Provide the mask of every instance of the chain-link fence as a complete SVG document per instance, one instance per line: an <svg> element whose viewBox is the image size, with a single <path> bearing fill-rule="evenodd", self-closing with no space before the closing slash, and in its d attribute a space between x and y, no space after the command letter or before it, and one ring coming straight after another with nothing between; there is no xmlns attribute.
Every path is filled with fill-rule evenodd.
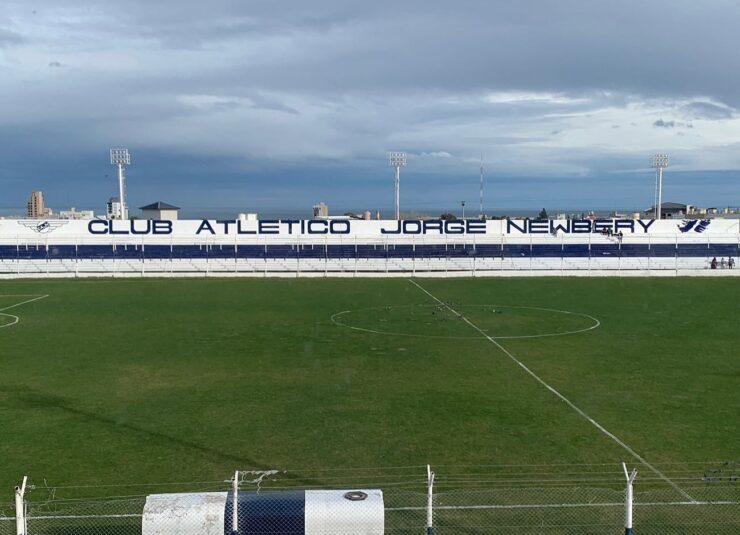
<svg viewBox="0 0 740 535"><path fill-rule="evenodd" d="M5 504L0 501L0 535L16 535L16 522L14 504Z"/></svg>
<svg viewBox="0 0 740 535"><path fill-rule="evenodd" d="M237 479L238 484L224 480L217 487L191 492L167 492L101 499L59 497L53 488L36 489L37 499L27 501L26 534L31 535L209 535L237 534L398 535L433 533L437 535L512 534L595 534L624 533L626 512L626 484L615 477L584 478L577 484L562 484L569 478L541 477L538 482L527 478L494 480L469 476L439 477L429 493L429 480L422 477L381 478L377 480L354 478L360 485L332 483L330 489L305 485L277 477L254 480ZM632 522L634 534L678 534L727 535L740 533L740 480L711 481L701 478L675 488L646 475L642 490L639 477L635 483ZM17 535L13 504L3 507L0 503L0 535Z"/></svg>

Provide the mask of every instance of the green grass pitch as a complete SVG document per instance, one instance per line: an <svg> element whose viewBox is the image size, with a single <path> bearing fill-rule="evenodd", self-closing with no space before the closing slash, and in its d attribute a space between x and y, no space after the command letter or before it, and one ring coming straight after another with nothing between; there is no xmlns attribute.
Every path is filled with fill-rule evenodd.
<svg viewBox="0 0 740 535"><path fill-rule="evenodd" d="M0 489L11 489L24 474L53 485L221 480L238 468L310 469L423 465L452 465L609 463L635 459L527 373L494 344L406 279L186 280L2 281L0 288ZM528 368L651 463L660 464L737 459L740 453L740 314L740 286L735 279L416 279L424 288L494 338ZM18 306L13 305L44 294L49 296ZM543 335L582 331L557 337Z"/></svg>

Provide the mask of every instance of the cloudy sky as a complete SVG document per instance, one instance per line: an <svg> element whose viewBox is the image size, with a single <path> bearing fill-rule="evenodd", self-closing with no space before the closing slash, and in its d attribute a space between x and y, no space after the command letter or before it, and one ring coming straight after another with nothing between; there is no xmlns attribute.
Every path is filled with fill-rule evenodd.
<svg viewBox="0 0 740 535"><path fill-rule="evenodd" d="M402 176L402 205L420 210L456 207L463 198L477 212L480 156L485 162L487 212L500 212L519 208L580 209L640 208L652 203L654 180L647 163L652 152L669 152L672 164L666 176L665 200L706 205L740 205L740 2L733 0L631 0L385 1L129 0L125 2L68 0L4 0L0 6L0 208L22 207L29 190L41 188L52 207L100 207L117 190L107 154L110 147L128 147L133 155L127 186L132 207L159 199L186 207L236 207L263 212L276 208L305 208L322 199L336 209L389 209L393 203L392 172L387 165L388 150L407 151L409 163Z"/></svg>

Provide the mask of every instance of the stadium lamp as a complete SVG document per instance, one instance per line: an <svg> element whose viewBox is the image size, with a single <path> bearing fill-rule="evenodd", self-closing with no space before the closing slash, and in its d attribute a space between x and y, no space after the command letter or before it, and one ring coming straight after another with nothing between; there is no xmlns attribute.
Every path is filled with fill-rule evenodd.
<svg viewBox="0 0 740 535"><path fill-rule="evenodd" d="M656 219L660 220L662 217L662 197L663 175L663 170L668 167L669 161L668 154L658 153L653 156L650 160L650 166L656 170L656 179L655 200L654 211Z"/></svg>
<svg viewBox="0 0 740 535"><path fill-rule="evenodd" d="M396 220L400 220L400 168L406 166L406 152L389 152L389 158L390 166L395 168L395 216Z"/></svg>
<svg viewBox="0 0 740 535"><path fill-rule="evenodd" d="M481 152L480 163L480 176L479 199L479 219L483 220L484 218L483 204L484 184L484 174L483 159L483 155Z"/></svg>
<svg viewBox="0 0 740 535"><path fill-rule="evenodd" d="M124 170L125 166L130 165L130 155L127 149L110 149L110 160L112 165L117 166L118 170L119 195L120 209L120 219L124 220L128 218L124 195L125 195L125 190L124 185L125 175Z"/></svg>

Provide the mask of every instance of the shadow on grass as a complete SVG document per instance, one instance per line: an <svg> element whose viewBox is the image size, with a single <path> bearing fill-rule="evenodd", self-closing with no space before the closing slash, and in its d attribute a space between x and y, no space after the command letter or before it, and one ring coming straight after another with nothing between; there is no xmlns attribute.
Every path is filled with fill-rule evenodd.
<svg viewBox="0 0 740 535"><path fill-rule="evenodd" d="M174 436L155 430L150 429L131 423L118 421L108 416L84 409L76 407L64 397L37 392L25 386L7 385L0 385L0 406L17 409L56 409L94 423L120 431L131 432L162 443L193 451L211 460L216 459L230 462L235 464L235 468L246 468L260 470L267 470L275 467L262 464L251 458L235 454ZM294 482L312 486L319 486L323 484L320 480L304 477L299 473L292 472L284 474Z"/></svg>

